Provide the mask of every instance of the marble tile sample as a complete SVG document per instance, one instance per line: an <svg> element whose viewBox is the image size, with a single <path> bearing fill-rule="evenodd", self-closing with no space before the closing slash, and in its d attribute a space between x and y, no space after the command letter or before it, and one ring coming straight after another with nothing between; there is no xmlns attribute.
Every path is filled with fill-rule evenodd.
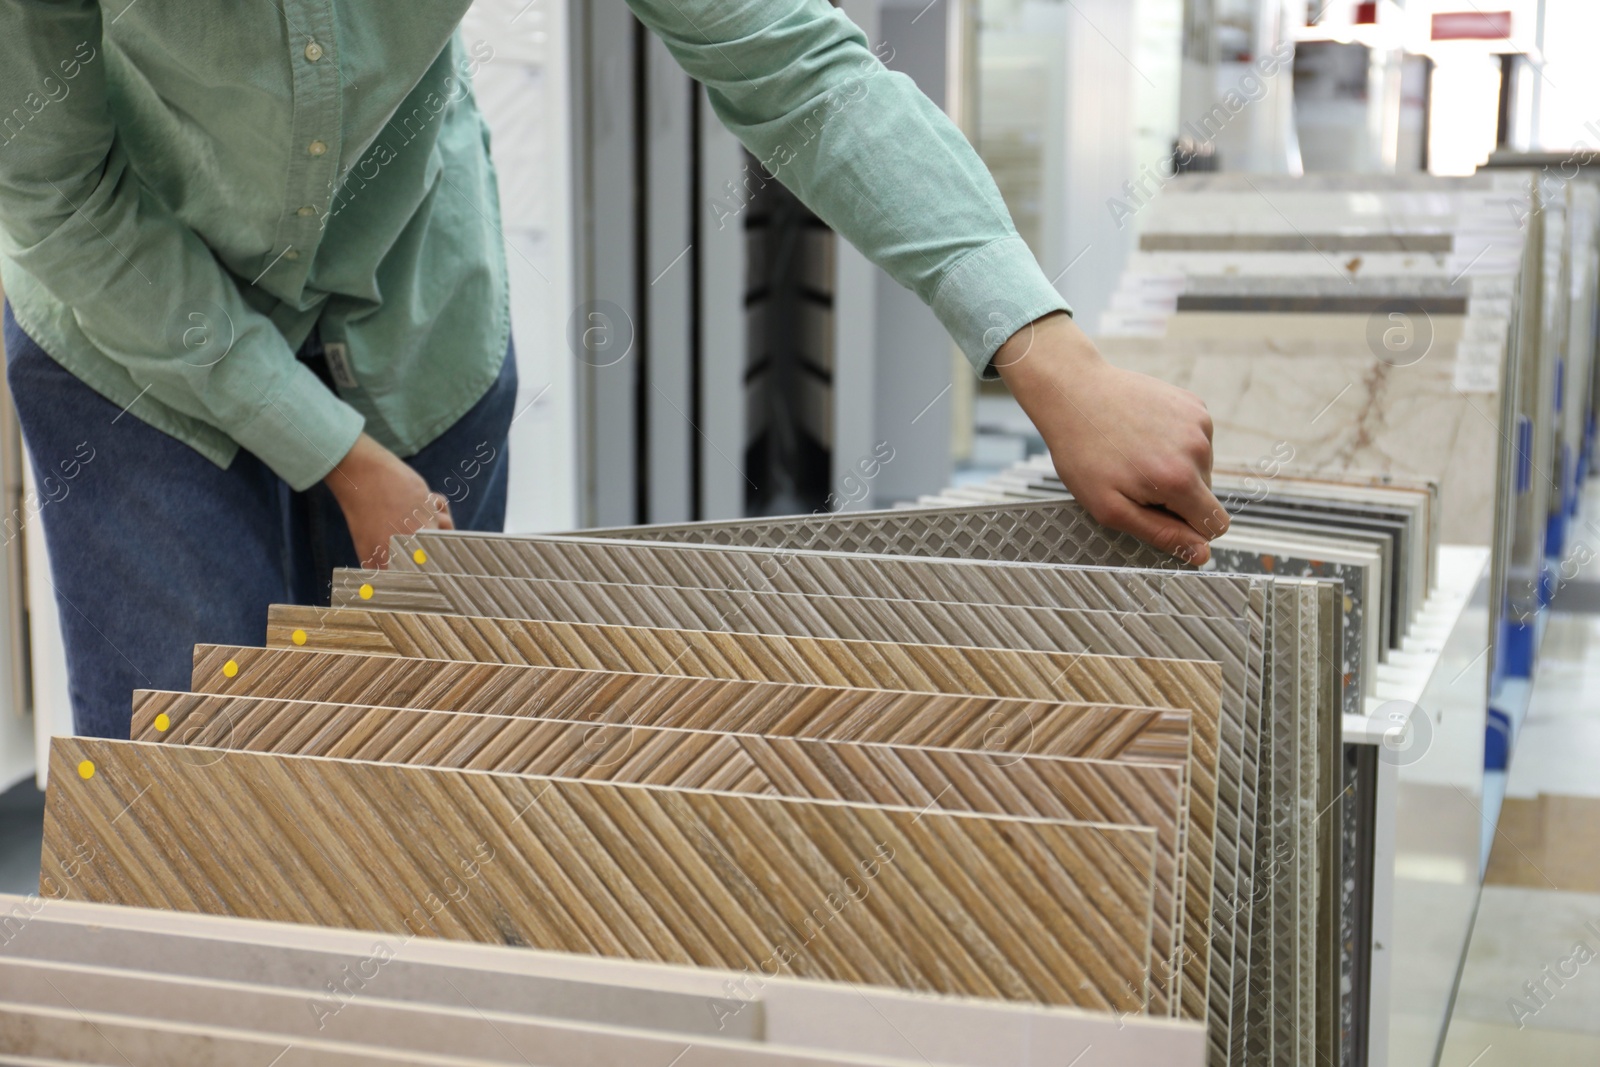
<svg viewBox="0 0 1600 1067"><path fill-rule="evenodd" d="M952 813L240 752L228 753L225 775L180 746L61 737L54 742L43 855L48 866L87 841L96 858L65 884L70 899L209 912L655 961L735 968L777 963L794 975L978 996L1137 1012L1146 975L1155 835L1148 829ZM208 820L191 818L194 795L213 800ZM286 823L260 817L263 806L285 810Z"/></svg>
<svg viewBox="0 0 1600 1067"><path fill-rule="evenodd" d="M769 795L1147 827L1157 832L1156 873L1151 952L1150 1012L1165 1015L1177 1006L1168 993L1181 956L1181 904L1186 870L1179 831L1186 818L1186 762L1124 763L900 745L865 744L697 729L693 730L273 700L149 692L135 710L134 739L230 749Z"/></svg>
<svg viewBox="0 0 1600 1067"><path fill-rule="evenodd" d="M917 735L915 743L960 748L991 748L1005 738L1038 753L1058 735L1080 733L1057 713L983 700L978 694L1048 701L1070 700L1120 704L1123 726L1091 730L1105 749L1049 753L1110 758L1177 753L1184 712L1193 717L1189 818L1201 850L1196 857L1217 878L1218 779L1229 771L1218 763L1222 686L1220 666L1193 661L843 641L681 630L494 621L458 616L405 616L397 628L414 646L490 648L514 662L585 668L577 671L468 662L197 646L193 687L196 691L519 715L591 717L598 700L611 716L648 715L655 725L696 727L718 699L737 702L743 713L718 717L716 728L768 734L814 716L852 730L898 729L919 706L913 694L940 693L971 702L931 714L943 732ZM1206 932L1213 908L1207 886L1193 884L1185 895L1185 995L1207 989L1214 953ZM821 695L786 686L716 690L668 684L690 678L763 679L853 688ZM900 734L870 733L828 734L842 740L897 741ZM326 636L354 612L330 612ZM1188 999L1183 1007L1194 1018L1206 1010L1204 1001ZM664 676L599 673L603 670L671 672ZM1180 708L1185 710L1135 715L1135 708ZM1229 866L1224 885L1231 891L1235 871ZM1139 748L1130 745L1136 735L1148 735Z"/></svg>

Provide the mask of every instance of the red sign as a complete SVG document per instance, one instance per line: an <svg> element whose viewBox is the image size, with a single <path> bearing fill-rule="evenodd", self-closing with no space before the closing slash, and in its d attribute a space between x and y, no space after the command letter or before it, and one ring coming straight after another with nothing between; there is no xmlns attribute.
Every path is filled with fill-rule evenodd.
<svg viewBox="0 0 1600 1067"><path fill-rule="evenodd" d="M1479 11L1436 13L1432 16L1431 36L1433 40L1502 40L1511 37L1512 15L1510 11L1483 12Z"/></svg>

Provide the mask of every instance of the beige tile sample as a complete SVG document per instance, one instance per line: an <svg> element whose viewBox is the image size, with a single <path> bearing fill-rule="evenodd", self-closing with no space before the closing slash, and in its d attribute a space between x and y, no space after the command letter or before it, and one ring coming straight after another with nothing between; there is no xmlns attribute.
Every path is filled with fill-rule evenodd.
<svg viewBox="0 0 1600 1067"><path fill-rule="evenodd" d="M795 975L999 998L1133 1011L1140 1007L1149 941L1155 834L1147 829L939 812L240 752L203 766L185 746L60 737L53 743L44 853L46 867L87 847L95 856L64 884L71 898L509 944L624 958L728 967L780 967ZM197 798L210 801L206 819L194 818Z"/></svg>
<svg viewBox="0 0 1600 1067"><path fill-rule="evenodd" d="M1091 761L1019 754L830 741L763 735L412 710L144 691L136 695L133 739L242 750L820 799L1149 827L1158 833L1149 1010L1171 1015L1171 962L1180 959L1181 904L1185 866L1179 834L1186 817L1186 760L1162 764Z"/></svg>

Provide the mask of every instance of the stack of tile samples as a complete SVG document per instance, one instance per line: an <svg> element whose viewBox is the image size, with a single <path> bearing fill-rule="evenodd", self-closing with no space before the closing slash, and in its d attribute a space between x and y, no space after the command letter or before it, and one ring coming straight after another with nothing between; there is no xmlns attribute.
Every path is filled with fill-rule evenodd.
<svg viewBox="0 0 1600 1067"><path fill-rule="evenodd" d="M584 955L1115 1013L1121 1025L1203 1035L1209 1064L1308 1063L1338 1050L1343 593L1331 580L1192 572L1092 523L1070 499L607 532L602 538L425 534L397 541L390 571L338 573L332 609L272 608L267 648L198 647L192 693L136 693L133 741L56 740L43 862L70 899L502 944Z"/></svg>
<svg viewBox="0 0 1600 1067"><path fill-rule="evenodd" d="M63 874L45 877L45 896L0 897L0 1059L15 1064L95 1063L131 1067L311 1067L554 1065L573 1067L683 1064L716 1067L896 1067L935 1064L969 1067L1044 1067L1065 1050L1092 1063L1202 1063L1205 1037L1194 1025L965 998L930 998L887 989L812 982L772 975L638 963L426 938L420 921L402 933L370 933L55 900Z"/></svg>
<svg viewBox="0 0 1600 1067"><path fill-rule="evenodd" d="M1379 721L1387 732L1397 708L1411 709L1420 692L1413 666L1436 661L1438 639L1424 631L1437 615L1441 521L1439 485L1405 476L1297 471L1282 464L1234 466L1219 462L1212 486L1232 517L1229 530L1211 542L1214 571L1335 582L1339 594L1337 642L1325 646L1339 677L1339 713ZM1374 853L1378 828L1370 815L1379 773L1370 738L1346 746L1336 731L1327 741L1339 767L1341 806L1326 819L1340 828L1338 854L1327 857L1341 875L1327 890L1338 907L1330 919L1337 923L1339 1050L1329 1063L1361 1063L1370 1002L1375 934L1371 926L1372 878L1363 872ZM1020 502L1068 497L1047 456L1038 456L982 483L923 498L919 506L1018 507ZM1386 743L1409 744L1409 739L1386 738Z"/></svg>

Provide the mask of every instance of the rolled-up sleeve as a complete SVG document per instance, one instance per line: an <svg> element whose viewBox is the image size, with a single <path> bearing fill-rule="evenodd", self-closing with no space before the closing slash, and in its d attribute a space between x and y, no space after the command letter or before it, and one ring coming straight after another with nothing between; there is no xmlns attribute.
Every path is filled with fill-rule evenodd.
<svg viewBox="0 0 1600 1067"><path fill-rule="evenodd" d="M1016 330L1047 313L1068 308L1019 237L990 174L957 128L905 75L887 70L854 22L823 0L629 0L630 6L691 76L705 85L715 113L771 174L795 192L821 219L928 304L980 374L989 375L993 352Z"/></svg>
<svg viewBox="0 0 1600 1067"><path fill-rule="evenodd" d="M132 388L222 431L300 490L320 480L355 443L364 419L299 362L274 323L244 302L236 282L197 235L144 188L122 149L107 100L100 5L94 0L17 0L8 6L6 33L0 36L0 92L20 109L0 116L0 232L6 255L68 307L83 334L127 373Z"/></svg>

